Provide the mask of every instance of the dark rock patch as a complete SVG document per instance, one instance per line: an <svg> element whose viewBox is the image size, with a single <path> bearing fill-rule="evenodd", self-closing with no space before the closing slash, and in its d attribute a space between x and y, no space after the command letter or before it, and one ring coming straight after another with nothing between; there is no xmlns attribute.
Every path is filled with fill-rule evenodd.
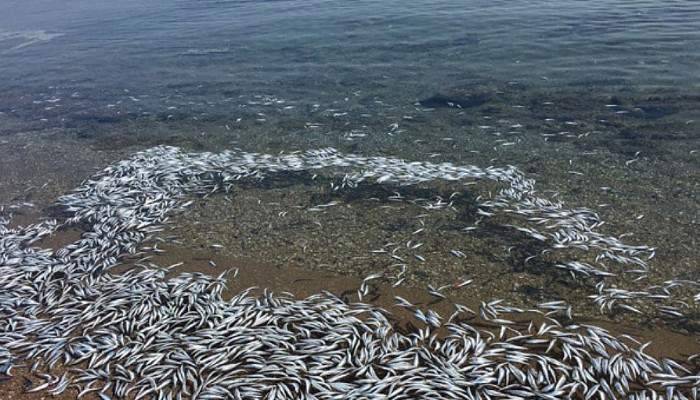
<svg viewBox="0 0 700 400"><path fill-rule="evenodd" d="M419 104L424 107L431 108L443 108L447 107L468 108L478 107L490 101L492 97L491 92L483 89L478 88L474 89L453 89L437 93L434 95L419 101Z"/></svg>
<svg viewBox="0 0 700 400"><path fill-rule="evenodd" d="M486 94L479 94L466 97L442 95L443 94L438 94L419 101L421 106L429 108L443 108L447 107L468 108L477 107L488 102L490 100L490 96Z"/></svg>
<svg viewBox="0 0 700 400"><path fill-rule="evenodd" d="M650 103L648 104L637 105L634 109L629 115L636 118L641 119L653 120L658 119L672 115L678 112L678 108L669 105L661 104Z"/></svg>

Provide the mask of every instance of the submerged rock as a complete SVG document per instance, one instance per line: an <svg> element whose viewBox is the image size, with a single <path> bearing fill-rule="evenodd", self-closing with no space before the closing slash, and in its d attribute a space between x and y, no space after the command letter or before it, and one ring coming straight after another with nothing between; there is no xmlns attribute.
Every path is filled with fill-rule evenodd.
<svg viewBox="0 0 700 400"><path fill-rule="evenodd" d="M666 117L675 114L679 111L678 108L670 105L658 103L646 103L644 104L640 104L635 107L633 111L630 115L636 118L643 119L658 119Z"/></svg>
<svg viewBox="0 0 700 400"><path fill-rule="evenodd" d="M419 104L424 107L433 108L449 107L468 108L477 107L490 101L492 97L491 92L481 89L451 89L446 91L437 93L427 98L420 100Z"/></svg>

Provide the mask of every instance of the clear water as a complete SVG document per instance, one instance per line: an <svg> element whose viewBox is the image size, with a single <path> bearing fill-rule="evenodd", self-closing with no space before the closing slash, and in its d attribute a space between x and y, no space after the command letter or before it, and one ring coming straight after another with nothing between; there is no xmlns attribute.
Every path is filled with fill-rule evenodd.
<svg viewBox="0 0 700 400"><path fill-rule="evenodd" d="M89 175L91 166L98 167L160 142L215 150L237 146L249 151L273 152L333 146L347 152L488 166L513 164L538 181L543 191L568 203L599 210L611 234L628 236L629 242L659 247L650 281L615 283L636 291L677 277L700 282L698 232L700 165L700 1L610 0L343 1L43 0L0 0L0 140L4 177L0 203L25 197L27 184L40 189L47 179L58 185L44 188L47 203ZM483 299L512 295L518 286L526 298L533 289L548 289L561 298L599 317L585 290L574 291L544 275L514 270L507 274L481 268ZM415 104L438 93L488 96L486 104L428 110ZM672 325L697 346L700 310L686 295L696 319ZM29 153L39 161L26 162L24 145L48 132L56 142ZM284 239L251 245L251 258L265 252L288 259L279 249ZM210 230L224 235L233 229L217 219L231 206L219 204L221 212L197 216L211 221ZM277 218L281 209L252 215L254 225L262 218ZM509 247L478 242L474 253ZM361 238L369 228L359 223L348 236ZM90 139L74 145L74 136ZM278 229L277 236L297 235ZM298 198L311 195L298 188ZM502 261L508 254L490 257ZM366 252L366 242L356 250Z"/></svg>
<svg viewBox="0 0 700 400"><path fill-rule="evenodd" d="M195 109L206 103L210 111L227 113L226 98L254 93L273 94L312 102L342 97L356 90L371 92L386 100L422 98L448 86L478 82L517 82L537 86L640 86L697 88L700 59L700 3L693 1L514 1L316 1L172 1L151 0L99 1L78 0L69 2L4 0L0 19L0 92L46 92L51 87L108 103L127 98L123 91L149 98L136 108L154 113L179 102L174 97L185 94L179 105Z"/></svg>

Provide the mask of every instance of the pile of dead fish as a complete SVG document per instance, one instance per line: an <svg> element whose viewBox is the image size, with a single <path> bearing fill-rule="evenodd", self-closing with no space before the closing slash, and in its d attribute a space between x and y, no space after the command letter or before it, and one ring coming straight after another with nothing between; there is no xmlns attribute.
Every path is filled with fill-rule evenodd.
<svg viewBox="0 0 700 400"><path fill-rule="evenodd" d="M600 398L697 398L700 382L696 356L681 363L644 354L645 346L628 337L614 337L596 326L563 324L553 319L522 326L492 318L493 330L478 330L457 314L444 323L432 313L430 323L408 335L394 331L386 312L371 305L348 303L326 292L301 300L285 295L240 293L225 301L221 295L228 276L212 277L197 273L166 279L166 269L151 265L116 274L109 271L167 224L169 214L187 206L187 197L233 190L237 182L260 179L278 172L322 170L341 176L338 186L351 188L366 180L403 185L435 180L487 179L505 184L499 195L480 204L483 215L502 213L523 216L525 226L516 228L551 245L551 250L595 252L595 261L570 260L560 264L575 274L592 275L600 278L632 268L645 270L653 249L642 246L630 246L595 231L602 223L592 210L567 208L536 196L533 181L525 178L516 168L480 168L341 154L331 149L279 156L235 152L211 153L187 153L171 147L157 147L110 166L58 201L70 216L60 223L51 220L19 228L8 228L8 220L0 220L0 378L22 367L30 370L42 381L30 390L58 394L75 387L81 395L94 392L102 398L215 399L371 399ZM79 225L84 231L81 239L56 251L35 247L36 243L66 225ZM619 263L620 271L611 271L604 261Z"/></svg>

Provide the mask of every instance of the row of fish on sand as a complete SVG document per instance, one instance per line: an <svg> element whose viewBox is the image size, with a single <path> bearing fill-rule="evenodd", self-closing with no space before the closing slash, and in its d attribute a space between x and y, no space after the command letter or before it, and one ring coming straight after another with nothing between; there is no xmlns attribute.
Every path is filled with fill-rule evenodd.
<svg viewBox="0 0 700 400"><path fill-rule="evenodd" d="M602 223L593 210L573 209L537 196L534 183L514 167L475 167L343 154L332 149L277 155L229 151L218 153L192 153L161 145L111 165L56 202L68 215L61 222L50 220L11 229L8 219L0 221L0 377L29 372L39 380L30 390L58 395L69 389L101 398L213 399L525 399L697 398L700 384L697 355L684 360L658 359L645 353L646 345L627 335L616 337L600 327L568 323L554 314L536 323L514 324L502 314L521 311L499 303L488 303L482 312L495 329L478 328L469 323L472 311L459 306L447 321L432 311L425 313L399 297L399 304L417 312L416 329L407 332L394 329L388 312L370 304L348 302L326 291L301 300L291 295L245 290L226 300L221 296L227 281L236 278L233 270L216 277L200 273L183 273L169 278L168 269L147 262L118 275L111 269L138 252L144 241L157 235L174 212L185 210L193 196L233 190L238 182L262 179L280 172L309 171L337 176L338 186L351 190L364 181L408 185L437 180L457 181L478 179L500 182L502 191L479 204L481 215L511 214L523 221L515 228L547 244L548 250L588 256L561 262L556 268L601 280L593 300L611 307L642 299L666 308L658 292L632 292L605 286L605 278L611 274L644 273L654 248L628 245L596 231ZM80 226L84 231L80 239L57 250L40 248L39 241L66 226ZM696 283L679 281L675 285L697 290ZM555 302L548 305L555 311L566 306Z"/></svg>

